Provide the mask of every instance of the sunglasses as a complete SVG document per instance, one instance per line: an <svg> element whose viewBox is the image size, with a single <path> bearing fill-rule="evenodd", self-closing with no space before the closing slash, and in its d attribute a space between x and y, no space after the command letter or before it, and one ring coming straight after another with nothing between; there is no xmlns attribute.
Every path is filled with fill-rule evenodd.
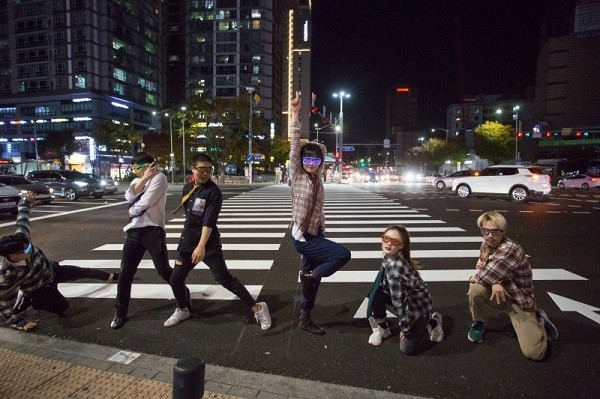
<svg viewBox="0 0 600 399"><path fill-rule="evenodd" d="M501 235L500 234L504 231L501 229L491 229L481 228L481 234L484 236L486 236L490 234L493 236Z"/></svg>
<svg viewBox="0 0 600 399"><path fill-rule="evenodd" d="M191 169L196 171L199 173L208 174L212 172L213 168L211 167L206 167L192 166Z"/></svg>
<svg viewBox="0 0 600 399"><path fill-rule="evenodd" d="M30 243L28 243L27 247L22 251L15 253L15 255L26 254L30 253L32 249L32 244Z"/></svg>
<svg viewBox="0 0 600 399"><path fill-rule="evenodd" d="M383 243L389 244L393 246L399 246L402 244L401 240L394 238L391 237L387 235L382 235L382 237L381 238Z"/></svg>
<svg viewBox="0 0 600 399"><path fill-rule="evenodd" d="M134 172L137 172L142 169L148 166L150 164L148 163L141 163L143 164L139 164L133 165L133 167L132 168Z"/></svg>
<svg viewBox="0 0 600 399"><path fill-rule="evenodd" d="M302 157L302 161L304 165L310 166L311 165L318 166L322 163L322 159L317 157Z"/></svg>

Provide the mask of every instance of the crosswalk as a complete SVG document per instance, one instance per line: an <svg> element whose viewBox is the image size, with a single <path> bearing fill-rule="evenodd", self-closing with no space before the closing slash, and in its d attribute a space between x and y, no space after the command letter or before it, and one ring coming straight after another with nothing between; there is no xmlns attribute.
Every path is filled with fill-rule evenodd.
<svg viewBox="0 0 600 399"><path fill-rule="evenodd" d="M348 267L323 280L323 284L337 284L360 283L368 287L375 277L382 256L379 237L387 226L394 224L403 224L411 233L412 257L436 265L445 259L464 259L463 264L468 267L475 264L483 237L467 233L463 228L448 225L445 221L435 219L421 210L410 208L379 194L348 185L326 185L325 212L328 238L348 247L352 253L352 259ZM243 281L254 299L258 297L263 287L260 273L268 272L273 266L286 236L291 216L291 195L288 185L272 185L243 193L225 200L218 220L228 267L231 271L255 271L258 281ZM66 259L60 263L115 270L119 268L123 243L104 243L91 252L92 259ZM61 284L61 291L68 297L115 298L117 285L84 283ZM173 299L171 289L156 276L156 283L133 283L132 298L158 299ZM472 267L452 270L427 268L420 273L426 282L443 282L466 281L473 272ZM193 299L218 300L233 300L238 299L217 284L188 284ZM585 280L584 278L561 268L534 269L534 280ZM172 218L166 224L169 255L174 257L178 239L185 221L181 218ZM299 257L295 252L287 256L292 267L297 267ZM145 258L140 265L140 269L153 269L152 262ZM202 262L190 273L199 273L209 268ZM96 254L109 255L111 259L93 259ZM363 317L364 302L354 317Z"/></svg>

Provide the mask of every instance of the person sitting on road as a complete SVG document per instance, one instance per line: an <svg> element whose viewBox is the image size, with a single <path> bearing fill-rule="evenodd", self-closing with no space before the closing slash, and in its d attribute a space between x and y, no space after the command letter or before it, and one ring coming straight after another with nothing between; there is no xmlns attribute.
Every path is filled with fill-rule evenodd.
<svg viewBox="0 0 600 399"><path fill-rule="evenodd" d="M61 315L70 307L67 299L58 291L57 284L67 281L73 281L85 278L114 282L118 279L118 273L110 273L97 269L65 265L61 265L57 262L49 260L40 249L32 244L29 228L29 222L30 208L37 202L34 192L28 192L19 203L15 234L5 236L0 239L0 256L4 257L0 264L0 311L10 326L22 331L28 331L36 328L37 324L24 318L22 312L32 305L34 310L42 310Z"/></svg>
<svg viewBox="0 0 600 399"><path fill-rule="evenodd" d="M164 327L171 327L190 317L188 290L185 285L185 280L190 271L194 269L198 263L203 262L207 265L217 282L241 299L247 307L251 309L262 330L268 330L271 326L271 319L266 302L257 303L245 287L237 278L233 277L227 267L223 254L217 223L222 204L222 193L219 187L211 178L213 170L212 158L204 153L198 153L192 159L193 182L184 184L181 203L171 214L175 213L183 207L185 215L184 227L179 242L177 250L178 254L170 281L176 300L177 306L171 317L164 322Z"/></svg>
<svg viewBox="0 0 600 399"><path fill-rule="evenodd" d="M386 305L391 306L394 314L398 317L400 328L400 350L404 353L410 355L418 354L427 340L434 342L441 342L444 337L442 325L442 315L438 312L432 312L432 298L427 286L420 276L418 270L420 266L419 262L411 259L410 248L410 235L404 226L395 225L387 228L382 236L382 250L384 254L380 270L371 288L367 310L367 315L373 331L369 338L368 343L374 346L379 346L383 340L391 335L386 317Z"/></svg>
<svg viewBox="0 0 600 399"><path fill-rule="evenodd" d="M506 236L507 220L497 211L490 211L481 215L477 220L477 225L481 230L484 240L480 249L480 255L476 265L476 274L469 278L470 287L468 292L469 306L473 322L468 333L468 339L473 342L482 343L484 334L484 322L490 312L505 312L509 316L518 339L521 350L525 357L534 360L543 360L547 350L547 339L555 341L558 337L558 331L545 312L537 308L533 290L531 265L522 247Z"/></svg>
<svg viewBox="0 0 600 399"><path fill-rule="evenodd" d="M322 178L326 148L321 143L305 142L301 139L299 115L300 111L300 99L297 92L291 103L290 146L290 183L292 194L292 213L291 234L294 247L301 256L301 266L300 277L302 288L301 310L299 328L317 335L322 335L326 333L322 327L312 321L311 313L314 306L321 278L330 276L343 267L351 259L351 254L348 249L339 244L324 238L325 227L324 212L324 204L325 196Z"/></svg>

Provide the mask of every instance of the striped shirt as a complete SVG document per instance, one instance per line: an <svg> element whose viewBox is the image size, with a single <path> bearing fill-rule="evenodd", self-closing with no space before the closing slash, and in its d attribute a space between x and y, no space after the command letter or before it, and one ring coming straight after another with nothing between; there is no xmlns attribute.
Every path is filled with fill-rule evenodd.
<svg viewBox="0 0 600 399"><path fill-rule="evenodd" d="M56 277L57 267L57 263L53 261L48 260L42 251L37 247L32 245L32 251L26 265L14 265L4 258L0 264L0 311L6 320L11 326L15 327L24 325L27 321L19 315L15 314L14 307L19 289L22 291L25 296L30 296L33 291L45 286L50 286ZM19 205L16 226L17 226L16 233L21 233L30 239L29 223L30 205L27 201L22 200Z"/></svg>
<svg viewBox="0 0 600 399"><path fill-rule="evenodd" d="M292 223L296 225L303 233L306 232L312 235L317 235L319 228L325 229L325 225L323 208L325 199L323 182L321 177L323 172L324 163L321 164L315 174L316 179L311 179L307 173L302 169L301 154L301 149L305 144L301 143L300 124L292 122L289 135L290 143L290 177L292 193ZM326 152L326 148L323 144L317 143L325 156Z"/></svg>
<svg viewBox="0 0 600 399"><path fill-rule="evenodd" d="M487 244L483 243L480 249L480 256L476 266L477 271L474 277L476 282L485 286L490 286L498 283L502 284L511 300L517 304L523 311L536 311L536 306L532 281L532 271L530 263L522 247L514 241L505 236L504 238L496 248L490 248Z"/></svg>
<svg viewBox="0 0 600 399"><path fill-rule="evenodd" d="M390 296L395 316L398 316L400 328L404 333L408 332L414 322L419 319L430 320L432 311L432 299L427 286L419 274L402 256L399 251L396 255L390 256L384 256L382 263L382 268L384 272L382 284L383 291Z"/></svg>

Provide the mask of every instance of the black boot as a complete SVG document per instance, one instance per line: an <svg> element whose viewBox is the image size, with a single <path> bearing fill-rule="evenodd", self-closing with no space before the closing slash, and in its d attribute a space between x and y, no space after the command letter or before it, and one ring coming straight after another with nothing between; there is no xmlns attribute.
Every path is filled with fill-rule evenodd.
<svg viewBox="0 0 600 399"><path fill-rule="evenodd" d="M303 310L301 312L301 317L299 325L300 329L307 331L316 335L323 335L327 332L323 328L312 321L310 316L310 312Z"/></svg>

